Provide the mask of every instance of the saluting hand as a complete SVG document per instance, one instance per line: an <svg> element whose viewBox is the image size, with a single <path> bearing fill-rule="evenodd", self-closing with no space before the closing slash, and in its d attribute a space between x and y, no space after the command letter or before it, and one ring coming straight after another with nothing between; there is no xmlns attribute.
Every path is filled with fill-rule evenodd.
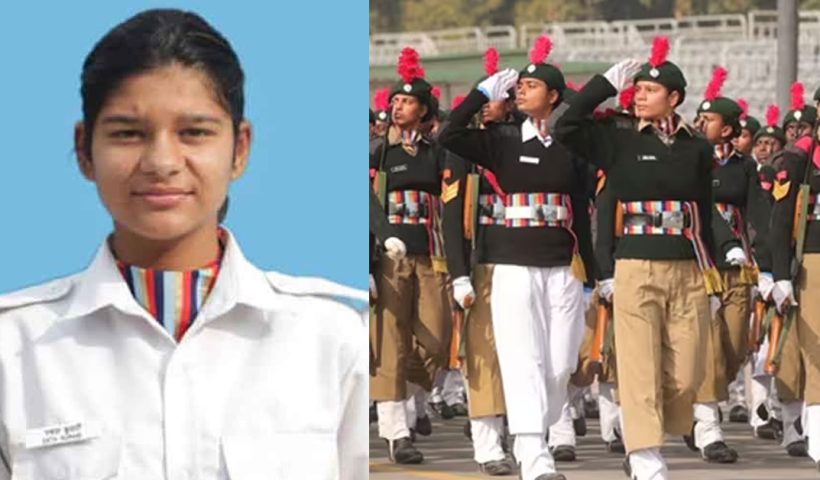
<svg viewBox="0 0 820 480"><path fill-rule="evenodd" d="M489 101L495 101L504 100L509 97L508 91L516 85L518 80L518 72L511 68L507 68L492 75L478 84L476 88L480 91L487 97Z"/></svg>
<svg viewBox="0 0 820 480"><path fill-rule="evenodd" d="M384 245L386 253L388 257L394 260L399 260L405 257L406 253L406 246L404 242L400 239L396 237L390 237L385 240Z"/></svg>
<svg viewBox="0 0 820 480"><path fill-rule="evenodd" d="M640 61L633 59L625 59L612 66L604 75L604 76L615 89L620 92L631 84L636 74L640 71L641 65Z"/></svg>

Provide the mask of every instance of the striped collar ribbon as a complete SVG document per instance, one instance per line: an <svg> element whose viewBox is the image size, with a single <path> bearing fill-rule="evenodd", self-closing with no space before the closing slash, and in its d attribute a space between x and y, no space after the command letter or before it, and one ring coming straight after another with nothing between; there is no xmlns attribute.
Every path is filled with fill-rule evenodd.
<svg viewBox="0 0 820 480"><path fill-rule="evenodd" d="M117 265L135 299L177 342L181 340L196 318L207 297L215 285L224 251L224 233L220 230L220 252L218 258L198 269L189 271L168 271L153 269L147 269L127 264L117 259Z"/></svg>

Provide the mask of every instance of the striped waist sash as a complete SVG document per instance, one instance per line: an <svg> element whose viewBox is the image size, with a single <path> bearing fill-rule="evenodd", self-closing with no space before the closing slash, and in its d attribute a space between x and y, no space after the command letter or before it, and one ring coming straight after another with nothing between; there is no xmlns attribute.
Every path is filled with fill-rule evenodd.
<svg viewBox="0 0 820 480"><path fill-rule="evenodd" d="M572 210L569 195L558 193L512 193L502 196L495 194L483 194L479 196L479 223L483 225L497 225L512 228L539 227L570 228L572 221Z"/></svg>

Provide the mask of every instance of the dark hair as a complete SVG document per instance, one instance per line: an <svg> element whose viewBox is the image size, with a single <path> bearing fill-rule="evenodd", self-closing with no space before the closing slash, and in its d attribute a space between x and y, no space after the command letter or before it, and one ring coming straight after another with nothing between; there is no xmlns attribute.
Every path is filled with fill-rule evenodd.
<svg viewBox="0 0 820 480"><path fill-rule="evenodd" d="M83 105L83 120L85 128L85 152L90 158L91 142L94 123L108 97L129 77L175 63L203 71L211 79L218 101L231 115L235 134L244 116L244 75L237 56L228 41L199 15L175 9L155 9L145 11L134 16L110 30L96 45L84 61L81 79L81 93Z"/></svg>

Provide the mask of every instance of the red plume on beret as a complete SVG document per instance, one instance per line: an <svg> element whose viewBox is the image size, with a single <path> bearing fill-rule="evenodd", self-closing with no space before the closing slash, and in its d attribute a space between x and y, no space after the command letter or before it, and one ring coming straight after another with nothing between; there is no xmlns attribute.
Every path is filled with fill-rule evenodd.
<svg viewBox="0 0 820 480"><path fill-rule="evenodd" d="M423 79L425 74L424 70L420 63L420 58L418 52L412 48L406 47L401 50L397 65L397 72L401 79L406 83L411 83L415 78Z"/></svg>
<svg viewBox="0 0 820 480"><path fill-rule="evenodd" d="M458 95L453 98L451 104L451 110L455 109L463 102L466 97L462 95Z"/></svg>
<svg viewBox="0 0 820 480"><path fill-rule="evenodd" d="M386 111L389 106L389 100L390 88L382 88L384 89L379 89L374 92L373 103L374 101L374 107L376 111Z"/></svg>
<svg viewBox="0 0 820 480"><path fill-rule="evenodd" d="M649 63L652 67L657 68L665 62L669 51L669 41L667 36L658 36L653 39L653 43L649 60Z"/></svg>
<svg viewBox="0 0 820 480"><path fill-rule="evenodd" d="M499 58L499 54L496 49L491 47L486 50L484 54L484 70L486 75L490 76L498 72Z"/></svg>
<svg viewBox="0 0 820 480"><path fill-rule="evenodd" d="M741 108L741 112L740 119L744 120L748 118L748 104L746 100L738 97L737 102L738 106Z"/></svg>
<svg viewBox="0 0 820 480"><path fill-rule="evenodd" d="M441 97L441 91L439 87L434 85L431 89L431 93L434 98L438 101L440 101Z"/></svg>
<svg viewBox="0 0 820 480"><path fill-rule="evenodd" d="M720 96L723 85L728 75L727 69L719 66L713 70L712 76L706 88L704 96L706 100L712 101L716 98Z"/></svg>
<svg viewBox="0 0 820 480"><path fill-rule="evenodd" d="M775 104L770 104L767 109L766 116L767 126L772 127L778 126L777 125L780 113L779 107Z"/></svg>
<svg viewBox="0 0 820 480"><path fill-rule="evenodd" d="M622 90L619 94L618 102L620 107L625 110L629 109L634 99L635 93L635 85L633 84Z"/></svg>
<svg viewBox="0 0 820 480"><path fill-rule="evenodd" d="M790 87L791 103L791 110L801 110L805 107L804 92L804 87L802 83L798 82L794 82Z"/></svg>
<svg viewBox="0 0 820 480"><path fill-rule="evenodd" d="M552 42L547 35L540 35L535 41L534 45L530 52L529 57L531 64L537 64L544 63L552 50Z"/></svg>

